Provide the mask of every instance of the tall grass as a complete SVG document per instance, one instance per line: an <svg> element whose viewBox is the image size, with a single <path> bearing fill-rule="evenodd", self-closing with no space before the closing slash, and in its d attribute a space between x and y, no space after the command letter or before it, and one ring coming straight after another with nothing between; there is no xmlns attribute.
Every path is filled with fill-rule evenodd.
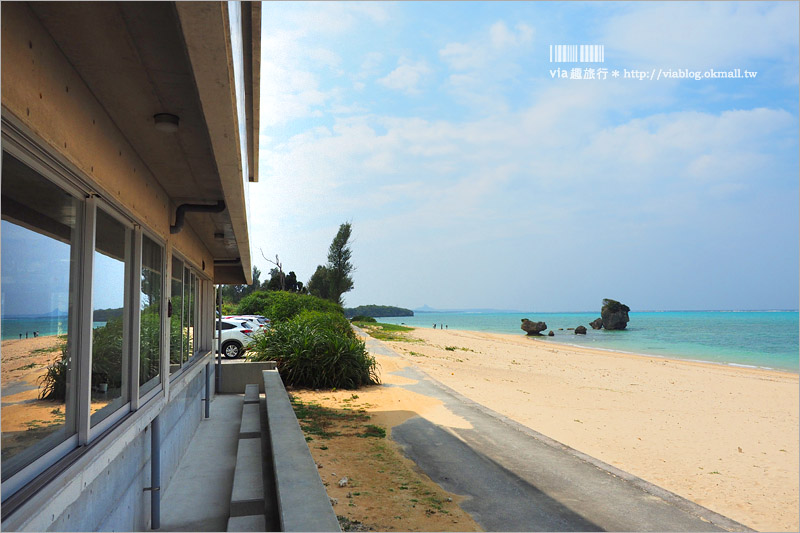
<svg viewBox="0 0 800 533"><path fill-rule="evenodd" d="M258 333L250 350L250 359L255 361L276 360L279 372L285 384L297 387L354 389L379 382L376 360L368 353L363 342L356 338L346 319L337 313L326 313L315 311L303 311L292 319L276 323L265 333Z"/></svg>

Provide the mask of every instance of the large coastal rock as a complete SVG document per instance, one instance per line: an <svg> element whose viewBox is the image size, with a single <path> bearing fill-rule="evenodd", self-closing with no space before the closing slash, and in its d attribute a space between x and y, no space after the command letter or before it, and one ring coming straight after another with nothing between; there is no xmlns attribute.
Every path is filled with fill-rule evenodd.
<svg viewBox="0 0 800 533"><path fill-rule="evenodd" d="M597 319L591 322L590 323L590 327L591 325L592 329L597 330L601 329L603 326L603 322L602 318L597 318Z"/></svg>
<svg viewBox="0 0 800 533"><path fill-rule="evenodd" d="M581 326L576 327L574 332L576 335L579 334L586 335L587 333L587 329L583 325L579 325Z"/></svg>
<svg viewBox="0 0 800 533"><path fill-rule="evenodd" d="M628 313L631 309L627 306L617 301L609 299L604 299L601 315L603 326L606 330L621 330L625 329L629 321L629 317Z"/></svg>
<svg viewBox="0 0 800 533"><path fill-rule="evenodd" d="M526 318L522 320L521 329L525 331L529 336L540 335L542 331L546 330L547 326L545 322L533 322Z"/></svg>

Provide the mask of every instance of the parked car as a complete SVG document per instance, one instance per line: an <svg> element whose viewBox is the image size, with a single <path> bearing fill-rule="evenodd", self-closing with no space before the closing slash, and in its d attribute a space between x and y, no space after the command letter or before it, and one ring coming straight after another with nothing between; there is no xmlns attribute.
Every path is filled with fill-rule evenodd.
<svg viewBox="0 0 800 533"><path fill-rule="evenodd" d="M269 329L270 325L270 319L260 315L232 315L230 316L225 316L224 319L239 320L245 320L257 326L259 330Z"/></svg>
<svg viewBox="0 0 800 533"><path fill-rule="evenodd" d="M253 341L252 335L259 327L246 320L235 318L224 318L217 322L214 332L214 342L217 343L218 333L221 324L222 334L221 341L221 351L223 356L227 358L239 358Z"/></svg>

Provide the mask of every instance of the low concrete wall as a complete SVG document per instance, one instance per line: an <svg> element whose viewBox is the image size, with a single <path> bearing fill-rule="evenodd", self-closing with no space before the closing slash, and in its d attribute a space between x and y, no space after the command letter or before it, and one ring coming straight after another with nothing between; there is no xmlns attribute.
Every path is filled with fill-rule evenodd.
<svg viewBox="0 0 800 533"><path fill-rule="evenodd" d="M266 370L262 372L265 391L268 429L271 444L277 502L281 531L341 531L335 514L290 402L286 391L277 370Z"/></svg>
<svg viewBox="0 0 800 533"><path fill-rule="evenodd" d="M264 382L261 373L265 370L276 370L276 361L270 361L251 362L243 360L229 360L222 363L220 389L217 393L230 394L242 394L245 390L246 384L259 384L259 393L264 393Z"/></svg>

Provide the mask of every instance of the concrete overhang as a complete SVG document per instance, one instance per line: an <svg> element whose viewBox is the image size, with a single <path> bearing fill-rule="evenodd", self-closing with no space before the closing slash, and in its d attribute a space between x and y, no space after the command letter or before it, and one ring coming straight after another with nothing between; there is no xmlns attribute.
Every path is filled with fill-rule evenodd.
<svg viewBox="0 0 800 533"><path fill-rule="evenodd" d="M171 199L173 213L180 204L214 204L223 199L227 207L220 213L186 213L186 222L205 244L215 261L214 283L235 284L252 282L246 191L248 181L257 181L259 96L260 2L31 2L29 6L86 84ZM172 134L156 130L153 117L160 112L179 116L179 129ZM237 107L235 56L243 57L244 102Z"/></svg>

